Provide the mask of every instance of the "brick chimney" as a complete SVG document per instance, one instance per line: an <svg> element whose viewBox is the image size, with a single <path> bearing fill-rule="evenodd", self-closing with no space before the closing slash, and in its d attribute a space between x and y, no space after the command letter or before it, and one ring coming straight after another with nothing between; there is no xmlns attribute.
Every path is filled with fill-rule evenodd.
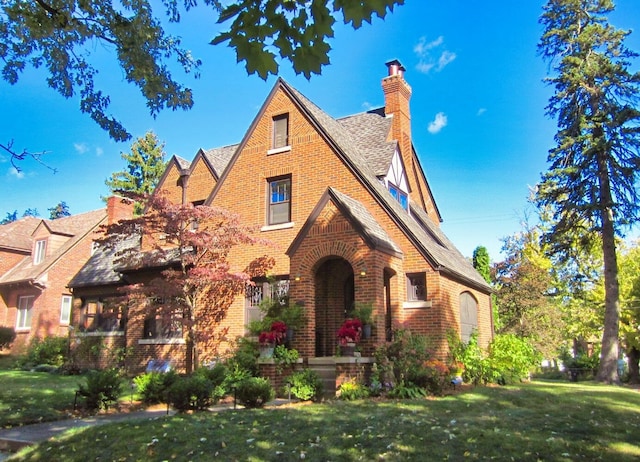
<svg viewBox="0 0 640 462"><path fill-rule="evenodd" d="M124 219L129 219L133 217L134 209L134 201L118 196L110 196L107 200L107 224L110 225Z"/></svg>
<svg viewBox="0 0 640 462"><path fill-rule="evenodd" d="M412 91L411 88L404 79L404 75L405 69L398 60L393 60L386 63L388 70L388 75L382 81L382 86L385 98L385 116L393 116L392 128L389 139L398 141L406 168L411 168L412 147L411 140L411 119L409 103Z"/></svg>

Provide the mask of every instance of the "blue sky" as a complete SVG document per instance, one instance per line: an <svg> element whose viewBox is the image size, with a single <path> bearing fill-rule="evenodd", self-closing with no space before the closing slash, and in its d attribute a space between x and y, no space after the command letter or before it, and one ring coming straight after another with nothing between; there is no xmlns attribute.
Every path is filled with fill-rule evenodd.
<svg viewBox="0 0 640 462"><path fill-rule="evenodd" d="M357 31L338 25L332 44L331 65L309 81L297 75L283 62L280 75L333 117L341 117L384 105L380 81L386 74L385 62L397 57L407 69L405 77L414 91L411 100L413 140L442 216L442 229L467 257L480 244L488 248L492 260L500 260L501 239L520 230L522 221L533 213L527 201L530 188L540 180L557 125L543 113L552 89L542 83L548 69L535 50L542 30L538 22L544 0L447 1L408 0L383 21L378 19ZM15 172L4 153L0 152L0 219L10 212L34 208L47 218L47 209L64 200L73 214L103 207L101 197L108 193L104 180L125 166L119 153L129 151L131 143L115 143L93 122L79 111L77 99L64 99L47 87L42 70L27 69L15 86L0 80L0 143L13 141L15 150L47 151L43 161L59 170L56 174L31 160L21 163L22 173ZM90 48L100 70L99 82L112 98L111 110L137 138L152 129L165 144L167 157L176 154L191 160L199 148L211 148L239 142L275 81L247 75L242 64L237 64L234 52L224 45L208 45L219 29L215 15L202 7L183 16L183 22L172 30L182 37L184 45L203 61L200 80L176 70L173 74L194 90L195 105L191 111L164 111L155 120L147 113L145 102L133 86L127 85L108 48L98 44ZM619 28L636 29L640 26L640 1L619 0L611 22ZM640 31L635 31L626 42L629 47L640 52Z"/></svg>

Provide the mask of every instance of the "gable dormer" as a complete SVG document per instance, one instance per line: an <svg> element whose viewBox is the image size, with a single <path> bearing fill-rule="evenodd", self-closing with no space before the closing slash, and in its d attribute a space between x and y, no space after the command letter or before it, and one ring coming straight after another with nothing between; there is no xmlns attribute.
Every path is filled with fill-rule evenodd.
<svg viewBox="0 0 640 462"><path fill-rule="evenodd" d="M409 211L409 187L402 159L398 151L396 150L393 156L386 175L383 180L386 187L394 198L398 201L405 210Z"/></svg>

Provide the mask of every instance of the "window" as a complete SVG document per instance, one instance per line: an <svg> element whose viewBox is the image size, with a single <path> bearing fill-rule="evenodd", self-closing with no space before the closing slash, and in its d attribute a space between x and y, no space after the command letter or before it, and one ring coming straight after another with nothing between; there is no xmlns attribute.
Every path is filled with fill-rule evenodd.
<svg viewBox="0 0 640 462"><path fill-rule="evenodd" d="M71 319L72 296L68 295L62 295L61 305L60 324L69 324Z"/></svg>
<svg viewBox="0 0 640 462"><path fill-rule="evenodd" d="M247 325L253 321L260 321L263 317L263 312L261 309L262 302L266 299L277 301L282 306L288 305L288 300L290 281L287 279L280 279L270 282L264 281L256 281L254 285L247 285L245 293L245 320Z"/></svg>
<svg viewBox="0 0 640 462"><path fill-rule="evenodd" d="M272 148L275 149L286 147L289 143L288 138L288 114L283 114L273 118L273 133Z"/></svg>
<svg viewBox="0 0 640 462"><path fill-rule="evenodd" d="M427 292L426 287L426 277L425 273L414 273L410 274L407 274L407 301L426 301Z"/></svg>
<svg viewBox="0 0 640 462"><path fill-rule="evenodd" d="M284 177L286 178L281 178L269 180L269 199L268 224L273 225L291 222L291 177Z"/></svg>
<svg viewBox="0 0 640 462"><path fill-rule="evenodd" d="M46 247L46 240L38 240L35 244L34 260L34 264L38 264L42 262L43 261L45 257Z"/></svg>
<svg viewBox="0 0 640 462"><path fill-rule="evenodd" d="M87 300L83 305L81 312L80 328L84 331L91 332L97 331L106 332L111 332L123 330L125 321L123 314L124 310L124 305L117 297L98 300Z"/></svg>
<svg viewBox="0 0 640 462"><path fill-rule="evenodd" d="M181 319L177 314L176 310L164 304L164 299L160 298L152 300L153 308L153 313L144 320L143 335L143 339L159 339L182 338L182 324Z"/></svg>
<svg viewBox="0 0 640 462"><path fill-rule="evenodd" d="M406 210L408 209L408 198L407 194L402 191L397 187L391 183L388 184L388 185L391 195L400 203L402 207Z"/></svg>
<svg viewBox="0 0 640 462"><path fill-rule="evenodd" d="M32 314L33 310L34 296L22 296L18 298L18 305L17 318L16 329L30 329L31 327Z"/></svg>

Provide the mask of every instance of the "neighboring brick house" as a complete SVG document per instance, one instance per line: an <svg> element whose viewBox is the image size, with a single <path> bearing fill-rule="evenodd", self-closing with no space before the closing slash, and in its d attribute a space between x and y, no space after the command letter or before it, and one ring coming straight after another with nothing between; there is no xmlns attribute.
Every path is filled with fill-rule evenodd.
<svg viewBox="0 0 640 462"><path fill-rule="evenodd" d="M258 226L260 235L270 241L273 246L237 248L231 253L238 270L257 255L270 254L277 260L269 281L259 281L232 305L225 320L230 337L243 336L260 300L274 291L287 291L291 300L304 306L309 323L293 338L293 345L309 365L319 364L336 355L336 332L355 303L373 303L376 320L372 337L361 343L362 356L370 356L376 345L390 338L394 329L404 327L431 337L437 355L444 357L447 351L446 332L454 328L466 340L474 329L478 331L481 344L487 346L493 335L490 287L440 230L441 218L412 142L409 103L411 89L404 79L404 69L398 61L391 61L382 84L386 104L383 108L339 119L332 118L283 80L279 78L239 144L206 151L200 150L191 163L174 156L156 189L166 192L174 202L214 205L238 213L245 224ZM182 364L180 332L161 331L146 325L128 327L126 344L134 350L139 364L159 356ZM104 280L88 271L79 273L73 284L75 294L83 297L103 285L113 288L124 282L118 274ZM109 255L94 265L109 270Z"/></svg>
<svg viewBox="0 0 640 462"><path fill-rule="evenodd" d="M73 299L71 291L67 286L72 277L82 268L92 254L96 233L101 225L131 215L131 206L127 205L126 210L120 206L121 198L110 198L107 208L52 220L28 217L0 226L0 325L15 328L17 336L11 350L20 351L35 337L42 338L48 336L66 336L69 332Z"/></svg>

